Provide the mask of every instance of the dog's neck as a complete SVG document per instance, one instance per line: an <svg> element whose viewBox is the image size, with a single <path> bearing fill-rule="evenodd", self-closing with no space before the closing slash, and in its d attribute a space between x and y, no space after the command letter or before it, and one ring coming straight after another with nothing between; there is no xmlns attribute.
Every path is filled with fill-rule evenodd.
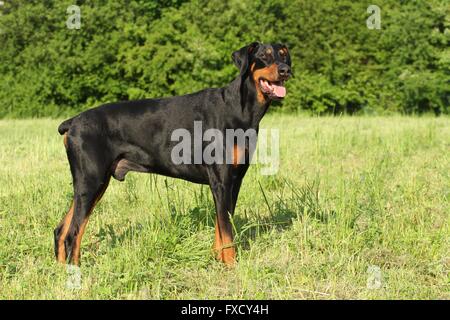
<svg viewBox="0 0 450 320"><path fill-rule="evenodd" d="M225 88L225 99L226 103L229 107L234 109L235 113L241 115L242 122L247 124L249 127L257 129L260 122L266 113L271 103L271 99L265 98L264 102L260 102L257 97L257 93L255 85L252 79L247 75L240 75L235 79Z"/></svg>

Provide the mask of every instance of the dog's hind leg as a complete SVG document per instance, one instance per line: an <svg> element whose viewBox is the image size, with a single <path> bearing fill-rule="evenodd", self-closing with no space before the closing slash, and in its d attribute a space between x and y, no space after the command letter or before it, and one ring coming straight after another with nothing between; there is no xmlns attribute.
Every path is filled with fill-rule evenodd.
<svg viewBox="0 0 450 320"><path fill-rule="evenodd" d="M75 188L75 193L73 211L73 216L64 241L66 250L69 258L69 263L79 265L80 259L80 249L82 238L83 237L88 220L95 206L101 199L109 184L110 176L105 177L104 175L96 177L93 176L85 177L82 182L78 182L78 184Z"/></svg>
<svg viewBox="0 0 450 320"><path fill-rule="evenodd" d="M55 230L55 254L58 262L65 263L68 255L71 263L78 265L80 257L80 248L81 242L89 217L95 206L102 197L107 188L110 178L109 176L93 177L93 176L81 178L82 182L77 181L77 185L75 188L75 193L73 202L69 211Z"/></svg>
<svg viewBox="0 0 450 320"><path fill-rule="evenodd" d="M61 263L65 263L67 256L66 251L64 246L64 242L72 220L74 204L72 200L70 208L65 216L54 231L54 248L55 254L57 261ZM68 149L68 142L67 131L64 135L63 142L67 152Z"/></svg>
<svg viewBox="0 0 450 320"><path fill-rule="evenodd" d="M55 230L55 253L58 261L64 263L69 257L69 262L78 265L80 258L80 251L81 241L90 215L95 206L101 198L106 190L110 180L111 174L111 170L110 166L111 160L108 156L108 151L98 137L80 139L80 137L73 137L73 140L69 135L67 152L73 179L74 197L71 208L66 216ZM96 150L104 150L100 153Z"/></svg>
<svg viewBox="0 0 450 320"><path fill-rule="evenodd" d="M55 254L57 261L61 263L65 263L67 256L64 244L65 239L71 223L73 215L73 209L74 205L72 201L71 207L68 212L54 231L54 244Z"/></svg>

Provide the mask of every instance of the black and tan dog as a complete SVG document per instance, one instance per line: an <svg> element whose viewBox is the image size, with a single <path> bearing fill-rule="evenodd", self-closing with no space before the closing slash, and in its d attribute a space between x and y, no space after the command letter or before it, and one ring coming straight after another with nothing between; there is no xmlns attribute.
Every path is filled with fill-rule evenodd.
<svg viewBox="0 0 450 320"><path fill-rule="evenodd" d="M171 153L174 143L171 139L171 133L178 128L183 128L193 133L194 121L201 121L204 129L215 128L223 132L227 129L254 129L258 132L259 124L273 99L282 99L286 93L283 82L291 76L291 61L287 46L276 44L263 44L255 42L233 53L232 57L240 72L239 76L226 87L210 89L187 95L160 99L151 99L107 104L84 112L75 117L65 121L58 128L59 133L63 135L73 181L74 195L72 204L68 212L54 232L55 242L55 254L58 261L64 263L69 259L69 263L79 264L81 240L91 212L106 190L111 176L122 181L128 171L154 173L186 180L196 183L209 185L212 192L217 212L216 220L214 250L218 259L229 265L235 263L235 253L230 217L234 212L242 180L249 166L248 161L228 164L174 164L171 158ZM249 150L234 148L234 158L245 156Z"/></svg>

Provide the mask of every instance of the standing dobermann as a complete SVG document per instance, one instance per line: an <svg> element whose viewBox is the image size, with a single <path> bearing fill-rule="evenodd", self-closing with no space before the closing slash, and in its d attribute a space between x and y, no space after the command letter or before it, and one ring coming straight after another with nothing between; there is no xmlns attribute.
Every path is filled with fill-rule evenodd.
<svg viewBox="0 0 450 320"><path fill-rule="evenodd" d="M279 44L263 44L255 42L233 53L232 59L240 71L239 76L226 87L209 89L188 95L157 99L150 99L107 104L84 112L62 123L57 130L63 135L73 181L74 195L70 209L54 232L55 254L58 261L64 264L68 258L70 263L78 265L80 258L80 245L90 214L106 190L111 176L122 181L128 171L155 173L182 179L201 184L208 184L212 192L217 213L216 217L214 249L217 259L230 266L235 263L235 253L230 217L234 212L242 180L249 166L249 162L242 163L186 164L174 164L171 158L171 153L174 143L171 139L171 133L178 128L183 128L191 133L194 132L194 121L202 121L203 129L214 128L223 133L228 129L253 129L258 132L259 124L273 99L282 99L286 93L284 82L291 76L291 60L287 47ZM248 148L234 148L234 157L241 157L243 153L249 159Z"/></svg>

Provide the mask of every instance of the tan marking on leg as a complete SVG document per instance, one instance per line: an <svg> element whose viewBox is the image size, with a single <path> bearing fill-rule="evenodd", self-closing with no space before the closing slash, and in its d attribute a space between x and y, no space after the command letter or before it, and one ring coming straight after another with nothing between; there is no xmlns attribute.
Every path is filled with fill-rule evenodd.
<svg viewBox="0 0 450 320"><path fill-rule="evenodd" d="M109 184L109 179L105 184L102 190L96 198L85 219L80 226L75 241L73 248L73 254L72 261L75 265L79 265L81 253L80 252L82 238L84 234L87 223L92 212L99 201L100 201L104 194Z"/></svg>
<svg viewBox="0 0 450 320"><path fill-rule="evenodd" d="M231 230L226 231L225 228L221 228L219 225L218 220L216 217L215 232L215 239L213 247L217 260L218 260L224 263L228 266L233 266L235 263L235 248L233 242L233 238Z"/></svg>
<svg viewBox="0 0 450 320"><path fill-rule="evenodd" d="M223 245L222 256L222 260L225 264L229 266L233 266L235 263L235 256L236 256L235 252L235 248L234 246L232 237L223 237Z"/></svg>
<svg viewBox="0 0 450 320"><path fill-rule="evenodd" d="M59 226L63 225L58 241L58 254L57 261L61 263L65 263L66 261L66 255L64 242L68 232L73 216L74 207L74 203L72 201L72 204L68 212L61 222Z"/></svg>
<svg viewBox="0 0 450 320"><path fill-rule="evenodd" d="M83 222L79 228L78 234L76 237L75 243L73 249L73 256L72 261L75 265L79 265L80 255L80 251L81 241L84 234L87 223L88 223L89 217L86 217L86 218Z"/></svg>
<svg viewBox="0 0 450 320"><path fill-rule="evenodd" d="M214 242L213 249L217 257L218 257L219 254L223 244L221 238L219 228L217 221L217 219L216 217L215 224L215 237Z"/></svg>

